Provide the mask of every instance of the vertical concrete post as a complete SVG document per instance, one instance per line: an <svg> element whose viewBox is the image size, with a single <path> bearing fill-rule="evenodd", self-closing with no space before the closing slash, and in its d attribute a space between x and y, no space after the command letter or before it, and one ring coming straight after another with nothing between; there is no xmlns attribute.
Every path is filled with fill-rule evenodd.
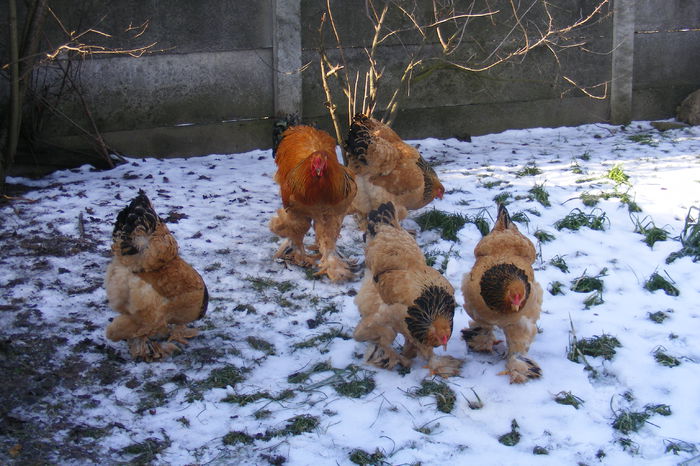
<svg viewBox="0 0 700 466"><path fill-rule="evenodd" d="M613 43L610 106L612 124L625 124L632 120L633 79L634 45L635 21L635 0L614 0L613 21Z"/></svg>
<svg viewBox="0 0 700 466"><path fill-rule="evenodd" d="M274 108L275 116L282 117L295 112L302 116L302 90L301 59L302 50L301 41L301 0L273 0L274 4L273 35L273 64Z"/></svg>

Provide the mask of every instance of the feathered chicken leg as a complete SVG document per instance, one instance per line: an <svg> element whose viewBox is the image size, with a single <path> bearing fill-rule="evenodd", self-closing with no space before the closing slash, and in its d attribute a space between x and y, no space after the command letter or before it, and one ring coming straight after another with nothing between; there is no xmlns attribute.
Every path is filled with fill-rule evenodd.
<svg viewBox="0 0 700 466"><path fill-rule="evenodd" d="M339 235L343 220L343 216L336 215L325 216L321 219L317 219L314 223L314 228L320 253L319 270L317 274L326 274L332 282L339 282L352 278L353 274L350 270L348 265L344 260L340 258L336 251L336 239Z"/></svg>
<svg viewBox="0 0 700 466"><path fill-rule="evenodd" d="M482 322L471 320L469 323L469 328L462 329L462 337L467 343L471 350L481 352L492 352L494 345L500 343L501 341L495 339L494 328L492 325Z"/></svg>
<svg viewBox="0 0 700 466"><path fill-rule="evenodd" d="M506 357L506 370L501 373L509 375L511 383L523 383L530 379L539 378L543 374L538 364L527 356L527 352L537 332L537 328L535 324L524 317L514 324L503 327L508 348L508 353Z"/></svg>
<svg viewBox="0 0 700 466"><path fill-rule="evenodd" d="M311 226L311 220L312 219L292 214L287 209L281 208L277 210L277 215L272 217L269 224L270 230L277 235L285 239L279 249L274 255L275 258L280 258L299 266L306 267L312 265L312 261L307 257L303 242L303 238Z"/></svg>
<svg viewBox="0 0 700 466"><path fill-rule="evenodd" d="M355 329L353 336L356 341L368 341L370 342L365 353L365 358L366 362L380 368L393 369L398 363L407 368L411 366L411 360L395 351L391 346L397 334L389 325L381 319L382 313L377 311L376 313L371 313L363 317Z"/></svg>

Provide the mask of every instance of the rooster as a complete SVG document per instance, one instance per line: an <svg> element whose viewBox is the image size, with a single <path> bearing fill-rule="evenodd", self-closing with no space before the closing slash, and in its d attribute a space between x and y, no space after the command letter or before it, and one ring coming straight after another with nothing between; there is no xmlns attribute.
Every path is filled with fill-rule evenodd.
<svg viewBox="0 0 700 466"><path fill-rule="evenodd" d="M352 206L361 228L365 230L367 213L388 201L393 202L396 208L399 221L406 218L408 210L420 209L436 198L443 199L444 189L435 172L415 148L402 140L391 128L375 119L359 113L353 119L346 141L348 165L355 172L358 185L358 193Z"/></svg>
<svg viewBox="0 0 700 466"><path fill-rule="evenodd" d="M208 290L202 278L197 271L180 257L176 240L156 213L150 201L142 189L129 205L119 212L113 229L112 260L107 269L105 281L106 293L110 307L121 314L110 323L106 330L106 337L113 341L127 340L131 356L148 361L162 359L178 348L172 341L187 344L187 339L198 335L198 330L186 327L186 324L204 317L208 304ZM167 342L161 344L155 340L167 337Z"/></svg>
<svg viewBox="0 0 700 466"><path fill-rule="evenodd" d="M352 278L352 272L346 262L341 259L336 251L336 242L340 232L343 220L357 192L353 172L339 163L335 151L336 143L334 138L324 131L303 125L291 126L282 133L281 140L274 150L277 169L274 179L279 184L283 207L278 210L269 223L270 231L285 239L274 256L301 266L310 266L317 257L307 255L303 242L306 232L313 226L316 237L316 246L320 254L318 275L326 274L332 282L337 282Z"/></svg>
<svg viewBox="0 0 700 466"><path fill-rule="evenodd" d="M469 327L461 332L470 349L477 351L491 352L496 342L493 331L495 326L501 327L505 335L507 346L506 369L502 374L510 375L510 383L522 383L541 376L541 368L526 355L537 332L537 321L540 315L543 291L541 287L535 280L532 266L536 257L536 251L531 241L519 232L517 226L513 223L505 206L501 203L498 208L498 217L490 233L481 239L474 250L476 261L470 273L464 275L462 283L466 311L472 319Z"/></svg>
<svg viewBox="0 0 700 466"><path fill-rule="evenodd" d="M366 272L355 301L362 317L354 332L355 341L370 342L365 355L366 362L378 367L391 369L398 364L408 368L413 358L419 354L427 361L431 374L447 377L458 374L462 361L448 356L438 357L433 354L433 347L441 346L445 349L452 333L454 311L456 306L453 287L439 272L426 264L425 258L412 236L400 226L393 203L388 202L369 213L365 256ZM392 348L392 343L399 332L404 336L405 342L401 355Z"/></svg>

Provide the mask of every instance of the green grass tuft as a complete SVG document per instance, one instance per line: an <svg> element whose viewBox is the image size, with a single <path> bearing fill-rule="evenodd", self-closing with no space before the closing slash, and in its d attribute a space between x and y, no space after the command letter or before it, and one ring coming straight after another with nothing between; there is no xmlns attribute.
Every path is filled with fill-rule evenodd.
<svg viewBox="0 0 700 466"><path fill-rule="evenodd" d="M603 293L599 291L595 291L588 296L583 302L586 309L588 309L594 306L603 305L604 301L602 294Z"/></svg>
<svg viewBox="0 0 700 466"><path fill-rule="evenodd" d="M342 331L342 328L336 328L310 338L301 342L296 343L292 345L293 350L303 349L316 347L323 343L328 344L335 338L340 338L343 340L348 340L352 338L350 335Z"/></svg>
<svg viewBox="0 0 700 466"><path fill-rule="evenodd" d="M601 209L595 209L588 214L583 213L580 209L573 209L568 215L554 223L554 227L558 230L567 229L574 231L576 231L583 227L587 227L594 230L605 230L605 226L609 221L605 212L599 210ZM601 213L595 213L597 210Z"/></svg>
<svg viewBox="0 0 700 466"><path fill-rule="evenodd" d="M601 195L588 193L586 192L587 193L582 193L579 197L585 207L592 207L596 206L599 202L601 198Z"/></svg>
<svg viewBox="0 0 700 466"><path fill-rule="evenodd" d="M364 450L360 449L355 449L350 452L349 457L350 461L355 464L363 466L377 466L381 465L386 464L385 460L386 456L379 449L375 449L374 453L369 453Z"/></svg>
<svg viewBox="0 0 700 466"><path fill-rule="evenodd" d="M441 231L441 237L449 241L457 241L457 234L465 224L469 222L468 218L460 214L452 214L434 209L420 215L415 219L422 230L430 230L435 229Z"/></svg>
<svg viewBox="0 0 700 466"><path fill-rule="evenodd" d="M520 442L521 438L521 434L518 432L519 426L514 418L511 423L511 432L501 435L498 440L500 443L506 446L515 446Z"/></svg>
<svg viewBox="0 0 700 466"><path fill-rule="evenodd" d="M253 289L258 292L261 292L271 288L277 289L276 290L281 293L284 293L293 289L295 284L291 281L283 281L279 282L270 278L249 276L245 279L250 282Z"/></svg>
<svg viewBox="0 0 700 466"><path fill-rule="evenodd" d="M629 177L623 170L622 165L617 164L612 168L610 169L606 175L606 179L607 178L613 181L618 184L629 184Z"/></svg>
<svg viewBox="0 0 700 466"><path fill-rule="evenodd" d="M456 400L456 396L453 390L445 383L441 381L431 380L424 380L422 383L420 388L414 390L413 395L421 397L433 395L436 401L438 410L445 413L449 413L453 410Z"/></svg>
<svg viewBox="0 0 700 466"><path fill-rule="evenodd" d="M306 414L295 416L287 420L286 426L282 429L276 432L275 436L286 435L291 435L295 436L310 432L317 428L320 424L319 417Z"/></svg>
<svg viewBox="0 0 700 466"><path fill-rule="evenodd" d="M675 456L682 452L692 454L697 453L698 449L694 444L685 441L674 439L664 439L665 447L665 453L673 453Z"/></svg>
<svg viewBox="0 0 700 466"><path fill-rule="evenodd" d="M564 273L569 273L569 269L567 264L563 257L558 255L555 255L549 262L552 266L556 267L562 271Z"/></svg>
<svg viewBox="0 0 700 466"><path fill-rule="evenodd" d="M579 397L574 395L569 391L562 391L555 396L554 401L559 404L572 406L576 409L579 409L579 406L583 404L584 400Z"/></svg>
<svg viewBox="0 0 700 466"><path fill-rule="evenodd" d="M493 201L497 204L502 204L506 205L510 203L509 199L513 196L508 192L504 191L493 197Z"/></svg>
<svg viewBox="0 0 700 466"><path fill-rule="evenodd" d="M543 184L535 184L528 192L530 195L530 199L536 200L538 202L544 207L550 207L551 203L549 200L549 194L545 188Z"/></svg>
<svg viewBox="0 0 700 466"><path fill-rule="evenodd" d="M666 349L662 347L657 347L653 353L655 359L657 363L663 366L670 367L675 367L680 365L681 361L677 358L673 356L666 353Z"/></svg>
<svg viewBox="0 0 700 466"><path fill-rule="evenodd" d="M554 235L543 230L537 229L533 234L534 237L539 241L544 244L545 243L553 241L556 237Z"/></svg>
<svg viewBox="0 0 700 466"><path fill-rule="evenodd" d="M644 284L644 288L649 291L653 292L660 289L664 291L667 295L672 296L679 296L680 292L671 282L656 272L654 272Z"/></svg>
<svg viewBox="0 0 700 466"><path fill-rule="evenodd" d="M254 438L248 434L244 432L240 431L232 431L223 436L222 441L223 445L232 445L243 444L245 445L254 443Z"/></svg>
<svg viewBox="0 0 700 466"><path fill-rule="evenodd" d="M601 357L607 360L611 360L616 353L615 348L621 347L619 340L615 337L605 334L598 336L594 336L590 338L578 339L573 336L568 349L567 359L573 362L581 362L583 356Z"/></svg>
<svg viewBox="0 0 700 466"><path fill-rule="evenodd" d="M663 416L670 416L672 413L670 406L665 404L646 404L645 407L645 411L650 414L655 414Z"/></svg>
<svg viewBox="0 0 700 466"><path fill-rule="evenodd" d="M692 206L689 210L684 223L684 227L679 237L682 246L681 250L670 254L666 260L666 263L670 263L679 258L687 256L691 257L694 262L700 261L700 208Z"/></svg>
<svg viewBox="0 0 700 466"><path fill-rule="evenodd" d="M648 318L654 322L659 324L663 323L666 319L670 317L666 312L661 311L657 311L653 313L648 313Z"/></svg>
<svg viewBox="0 0 700 466"><path fill-rule="evenodd" d="M629 140L635 142L642 145L647 145L653 147L657 147L658 143L656 142L650 134L637 134L635 135L631 135L626 138Z"/></svg>
<svg viewBox="0 0 700 466"><path fill-rule="evenodd" d="M232 365L228 365L220 368L213 369L207 378L195 382L190 385L190 391L186 397L189 403L196 400L202 399L203 392L215 388L225 388L228 386L234 386L245 379L244 375L246 370Z"/></svg>
<svg viewBox="0 0 700 466"><path fill-rule="evenodd" d="M572 281L571 291L582 293L589 293L595 291L602 292L604 287L603 281L599 278L607 275L607 269L603 268L597 276L589 276L584 273L580 276Z"/></svg>
<svg viewBox="0 0 700 466"><path fill-rule="evenodd" d="M615 418L612 425L614 429L618 430L624 434L628 434L632 432L637 432L642 428L651 415L645 411L638 412L627 410L621 410L615 413Z"/></svg>
<svg viewBox="0 0 700 466"><path fill-rule="evenodd" d="M247 336L246 341L250 346L252 348L267 354L268 355L276 355L276 350L274 345L270 343L265 340L252 336Z"/></svg>
<svg viewBox="0 0 700 466"><path fill-rule="evenodd" d="M221 400L222 402L233 403L244 406L262 399L266 399L274 401L282 401L290 399L295 396L293 390L284 390L278 395L272 395L268 392L261 392L250 394L230 394Z"/></svg>
<svg viewBox="0 0 700 466"><path fill-rule="evenodd" d="M541 169L536 166L535 162L529 162L520 170L515 173L516 177L533 176L538 175L542 173Z"/></svg>
<svg viewBox="0 0 700 466"><path fill-rule="evenodd" d="M540 446L535 446L532 453L535 455L549 455L549 451L547 448Z"/></svg>
<svg viewBox="0 0 700 466"><path fill-rule="evenodd" d="M560 281L555 281L551 283L550 284L548 288L549 293L554 296L559 295L564 295L563 289L563 285Z"/></svg>

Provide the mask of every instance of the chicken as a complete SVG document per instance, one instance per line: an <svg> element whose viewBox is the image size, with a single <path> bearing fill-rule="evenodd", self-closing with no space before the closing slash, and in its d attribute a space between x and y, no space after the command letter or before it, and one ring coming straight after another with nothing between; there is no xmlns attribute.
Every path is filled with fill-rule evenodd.
<svg viewBox="0 0 700 466"><path fill-rule="evenodd" d="M290 127L283 132L275 153L277 169L274 179L279 184L283 207L278 210L269 223L270 231L285 239L274 256L301 266L311 266L320 255L318 275L326 274L332 282L337 282L352 278L352 272L346 262L340 258L336 250L336 242L340 232L343 220L357 192L353 172L339 163L335 152L336 142L328 133L308 126L299 125ZM313 256L307 255L303 242L304 236L313 224L316 237L316 246L320 254Z"/></svg>
<svg viewBox="0 0 700 466"><path fill-rule="evenodd" d="M463 337L472 350L490 352L496 342L493 331L496 325L504 331L507 347L506 370L500 374L509 375L511 383L522 383L541 376L541 368L526 355L537 332L537 321L540 314L543 294L541 286L535 281L532 265L536 257L536 251L531 241L520 233L516 225L512 222L505 206L501 203L498 208L498 217L491 232L481 239L474 249L476 261L470 273L464 275L462 285L466 311L471 318L469 328L462 330Z"/></svg>
<svg viewBox="0 0 700 466"><path fill-rule="evenodd" d="M433 354L433 347L443 346L445 350L452 332L454 311L456 306L453 287L439 272L426 264L425 258L412 236L399 225L394 203L386 203L369 213L365 256L366 272L355 301L362 317L354 332L354 340L370 343L364 356L367 362L378 367L390 369L399 364L407 368L411 366L411 360L418 354L427 360L431 374L446 377L457 375L463 361L449 356L438 357ZM400 355L391 345L399 332L404 336L404 346Z"/></svg>
<svg viewBox="0 0 700 466"><path fill-rule="evenodd" d="M179 256L177 242L166 226L158 216L143 189L117 216L112 235L112 260L107 269L105 281L106 293L110 307L121 314L112 320L106 330L106 337L113 341L127 340L131 356L148 361L162 359L178 348L172 341L187 344L187 339L197 335L198 331L185 325L204 316L208 305L208 290L202 278L197 271ZM155 340L165 338L166 342L162 344Z"/></svg>
<svg viewBox="0 0 700 466"><path fill-rule="evenodd" d="M396 208L399 221L405 219L409 210L415 210L425 206L437 197L443 199L444 189L435 172L415 148L405 142L390 128L377 120L358 113L353 119L346 141L348 165L355 173L358 186L358 192L352 207L361 228L366 230L366 215L383 203L392 201Z"/></svg>

